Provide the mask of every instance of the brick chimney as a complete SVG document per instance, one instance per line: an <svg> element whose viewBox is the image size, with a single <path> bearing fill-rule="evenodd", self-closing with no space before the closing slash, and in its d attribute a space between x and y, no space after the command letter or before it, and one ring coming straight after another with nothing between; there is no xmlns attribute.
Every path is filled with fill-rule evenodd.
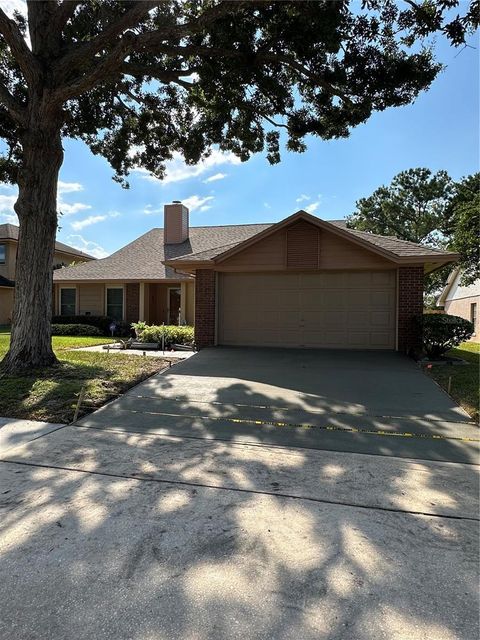
<svg viewBox="0 0 480 640"><path fill-rule="evenodd" d="M187 240L189 236L189 209L179 201L173 201L172 204L168 204L164 205L164 244L178 244Z"/></svg>

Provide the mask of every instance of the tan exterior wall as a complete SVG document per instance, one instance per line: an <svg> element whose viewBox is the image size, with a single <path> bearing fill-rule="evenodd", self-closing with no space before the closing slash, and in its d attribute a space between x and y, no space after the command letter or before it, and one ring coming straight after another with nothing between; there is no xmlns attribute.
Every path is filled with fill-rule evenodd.
<svg viewBox="0 0 480 640"><path fill-rule="evenodd" d="M5 288L0 288L0 325L6 324L10 324L13 307L13 289Z"/></svg>
<svg viewBox="0 0 480 640"><path fill-rule="evenodd" d="M476 343L480 342L480 329L478 316L480 312L480 296L473 296L468 298L456 299L445 302L445 312L451 315L459 316L468 320L471 320L471 305L476 303L477 307L477 322L475 328L475 335L469 340Z"/></svg>
<svg viewBox="0 0 480 640"><path fill-rule="evenodd" d="M88 313L91 315L104 315L105 311L105 284L80 284L77 288L77 303L78 315L84 315Z"/></svg>
<svg viewBox="0 0 480 640"><path fill-rule="evenodd" d="M77 292L76 299L77 315L84 315L88 313L92 315L106 315L106 303L105 299L107 287L122 287L126 288L133 283L73 283L63 282L54 284L54 296L53 313L57 316L60 312L60 288L75 288ZM168 322L168 288L173 287L181 288L181 283L144 283L144 319L149 324L159 324ZM195 281L188 281L185 287L186 291L185 314L186 322L190 325L194 325L195 309ZM124 299L124 318L127 313L127 307L129 303L125 294Z"/></svg>
<svg viewBox="0 0 480 640"><path fill-rule="evenodd" d="M5 264L0 264L0 275L4 277L9 279L14 280L15 271L16 255L16 243L11 242L7 241L1 241L1 244L4 244L6 249L6 259Z"/></svg>
<svg viewBox="0 0 480 640"><path fill-rule="evenodd" d="M311 229L311 233L318 237L319 246L318 269L328 270L351 269L375 269L392 268L392 263L382 257L336 235L319 229L313 225L309 225ZM283 270L288 268L287 253L287 228L279 231L236 254L218 265L217 270L222 271L252 271Z"/></svg>

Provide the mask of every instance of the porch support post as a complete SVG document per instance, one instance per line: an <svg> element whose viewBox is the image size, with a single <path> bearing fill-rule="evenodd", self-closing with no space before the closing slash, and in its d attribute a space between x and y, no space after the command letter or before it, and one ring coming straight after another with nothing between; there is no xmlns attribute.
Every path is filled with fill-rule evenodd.
<svg viewBox="0 0 480 640"><path fill-rule="evenodd" d="M186 320L186 310L187 288L187 283L185 282L181 282L181 286L180 307L180 324L184 324Z"/></svg>
<svg viewBox="0 0 480 640"><path fill-rule="evenodd" d="M145 320L145 283L141 282L140 284L139 295L139 321L144 322Z"/></svg>

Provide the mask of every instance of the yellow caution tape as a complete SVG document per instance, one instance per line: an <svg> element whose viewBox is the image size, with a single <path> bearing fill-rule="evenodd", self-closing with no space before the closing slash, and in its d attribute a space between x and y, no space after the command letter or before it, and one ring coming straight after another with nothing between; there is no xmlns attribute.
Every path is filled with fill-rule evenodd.
<svg viewBox="0 0 480 640"><path fill-rule="evenodd" d="M176 414L150 411L128 410L132 413L136 413L152 415L158 415L194 419L224 421L231 422L235 424L251 424L263 426L273 426L277 428L282 428L286 427L290 428L313 429L331 431L338 431L342 432L395 437L414 438L441 440L451 440L469 442L480 442L480 438L475 438L452 436L446 436L435 434L427 434L407 432L395 432L380 430L350 427L344 427L332 425L325 425L325 426L264 420L234 418L228 417L221 417L181 414Z"/></svg>

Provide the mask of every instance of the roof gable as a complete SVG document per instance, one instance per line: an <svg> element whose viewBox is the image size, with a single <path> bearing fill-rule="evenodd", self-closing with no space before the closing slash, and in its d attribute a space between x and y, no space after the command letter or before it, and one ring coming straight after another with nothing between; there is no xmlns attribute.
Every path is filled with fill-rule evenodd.
<svg viewBox="0 0 480 640"><path fill-rule="evenodd" d="M362 238L353 235L346 229L322 220L302 210L300 210L295 213L270 227L262 232L228 250L215 258L215 263L220 263L254 243L258 242L264 238L282 229L289 227L295 223L305 221L319 228L340 236L351 242L356 243L373 252L391 260L396 258L391 252L380 247L376 246Z"/></svg>

